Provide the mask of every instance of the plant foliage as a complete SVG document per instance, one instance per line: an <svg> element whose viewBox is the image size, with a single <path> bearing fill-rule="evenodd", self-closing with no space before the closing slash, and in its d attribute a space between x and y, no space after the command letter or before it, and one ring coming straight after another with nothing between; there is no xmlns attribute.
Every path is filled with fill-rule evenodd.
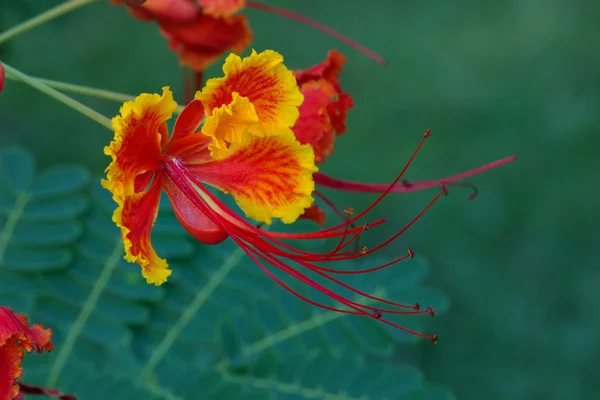
<svg viewBox="0 0 600 400"><path fill-rule="evenodd" d="M414 337L370 319L320 310L294 297L272 281L230 241L208 247L192 241L178 224L168 202L163 200L152 240L159 254L169 260L174 275L161 288L145 284L137 265L125 263L120 235L110 217L115 206L108 192L81 166L62 165L37 173L32 156L23 149L11 147L0 150L0 302L53 329L54 352L24 358L24 382L57 387L82 399L328 399L405 399L444 400L454 398L446 389L427 384L419 371L391 357L399 344L416 342ZM417 285L427 273L427 263L420 258L376 273L352 276L351 284L371 293L409 303L429 304L442 311L448 306L445 297L437 290ZM399 322L413 329L420 329L424 316L403 317ZM321 302L320 294L292 282L294 289ZM344 268L357 268L350 261Z"/></svg>

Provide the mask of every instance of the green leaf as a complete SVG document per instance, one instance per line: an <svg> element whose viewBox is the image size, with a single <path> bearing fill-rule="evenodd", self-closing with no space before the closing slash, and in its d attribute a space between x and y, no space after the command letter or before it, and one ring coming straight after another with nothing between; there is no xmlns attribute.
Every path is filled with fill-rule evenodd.
<svg viewBox="0 0 600 400"><path fill-rule="evenodd" d="M0 148L0 275L5 271L22 272L42 272L65 269L74 258L72 244L82 233L81 225L78 219L87 208L87 199L80 193L89 182L89 173L81 167L70 165L53 167L36 176L35 163L31 155L24 149L16 147Z"/></svg>

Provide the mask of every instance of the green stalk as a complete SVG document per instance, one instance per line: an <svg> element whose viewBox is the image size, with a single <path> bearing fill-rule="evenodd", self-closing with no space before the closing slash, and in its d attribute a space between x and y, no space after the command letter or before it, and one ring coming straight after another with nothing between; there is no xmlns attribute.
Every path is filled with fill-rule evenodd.
<svg viewBox="0 0 600 400"><path fill-rule="evenodd" d="M111 91L80 85L73 84L60 81L46 79L38 77L30 77L47 86L61 91L107 100L121 103L134 100L135 96L130 95L118 92ZM6 77L7 79L19 81L19 79L9 74ZM180 105L174 114L180 114L184 108Z"/></svg>
<svg viewBox="0 0 600 400"><path fill-rule="evenodd" d="M85 105L70 97L65 95L42 82L19 71L7 64L2 62L8 76L15 78L49 96L68 106L100 124L101 125L112 131L113 130L111 120L103 115Z"/></svg>
<svg viewBox="0 0 600 400"><path fill-rule="evenodd" d="M97 0L68 0L14 27L0 34L0 44L40 25L85 5L93 2Z"/></svg>

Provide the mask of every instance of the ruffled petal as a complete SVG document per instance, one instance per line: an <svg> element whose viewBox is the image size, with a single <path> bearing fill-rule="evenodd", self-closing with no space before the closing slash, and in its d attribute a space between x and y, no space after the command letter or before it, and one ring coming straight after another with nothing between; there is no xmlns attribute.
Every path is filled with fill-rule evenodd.
<svg viewBox="0 0 600 400"><path fill-rule="evenodd" d="M194 205L188 198L170 179L166 178L164 186L173 208L174 213L181 224L190 235L199 241L205 244L218 244L227 238L228 234L224 231L205 214Z"/></svg>
<svg viewBox="0 0 600 400"><path fill-rule="evenodd" d="M153 171L159 168L164 161L161 147L167 140L167 126L166 121L170 119L177 106L168 87L164 87L162 96L157 94L142 94L133 101L125 102L119 111L121 115L113 118L114 140L104 150L105 154L112 157L112 161L106 169L108 179L102 180L102 185L116 196L128 196L135 193L135 182L137 177L149 171Z"/></svg>
<svg viewBox="0 0 600 400"><path fill-rule="evenodd" d="M238 93L233 93L231 104L226 104L214 109L211 116L206 121L202 129L202 133L212 139L212 141L208 148L213 159L223 159L227 154L230 143L237 143L242 141L244 136L252 126L258 123L258 117L254 107L247 97L240 97Z"/></svg>
<svg viewBox="0 0 600 400"><path fill-rule="evenodd" d="M137 263L142 267L142 274L149 284L160 285L166 281L171 272L165 259L160 258L156 253L151 244L151 231L157 216L164 176L161 172L156 174L149 190L122 197L114 195L113 199L119 204L113 215L113 221L120 227L125 251L125 260Z"/></svg>
<svg viewBox="0 0 600 400"><path fill-rule="evenodd" d="M35 349L39 352L52 350L53 346L50 341L52 333L50 329L45 329L39 325L30 326L26 317L20 314L16 314L10 309L6 307L0 307L0 399L14 399L19 393L19 388L16 382L22 374L21 362L24 350L30 352Z"/></svg>
<svg viewBox="0 0 600 400"><path fill-rule="evenodd" d="M347 61L346 57L340 52L336 50L330 50L327 55L327 59L325 61L303 70L298 70L294 71L295 76L299 85L312 80L323 79L327 80L336 86L336 90L339 82L339 73L343 70L343 66Z"/></svg>
<svg viewBox="0 0 600 400"><path fill-rule="evenodd" d="M302 71L295 71L295 75L301 91L305 97L305 101L300 109L300 116L293 130L300 142L310 144L314 149L317 164L323 162L333 151L336 136L346 131L345 121L347 116L347 111L354 106L352 97L343 91L339 83L339 74L346 59L342 54L335 50L329 52L327 60L319 64Z"/></svg>
<svg viewBox="0 0 600 400"><path fill-rule="evenodd" d="M291 133L277 136L261 137L246 135L240 143L232 144L228 156L224 159L200 165L192 165L187 167L201 181L233 195L237 203L250 219L270 224L273 218L280 218L283 223L292 223L314 202L311 195L314 189L313 173L317 171L314 161L314 153L310 146L300 144Z"/></svg>
<svg viewBox="0 0 600 400"><path fill-rule="evenodd" d="M204 103L205 111L208 116L207 121L212 118L213 110L232 103L234 94L247 98L252 104L259 119L258 123L248 128L249 133L258 136L266 136L283 134L289 131L296 121L299 115L298 108L302 103L303 99L292 73L283 63L283 58L279 53L269 50L258 54L253 50L251 55L243 59L233 54L227 57L223 70L225 77L209 79L204 89L196 94L196 98ZM242 133L235 136L241 137Z"/></svg>
<svg viewBox="0 0 600 400"><path fill-rule="evenodd" d="M332 84L326 80L322 79L316 81L310 81L304 84L301 89L305 99L300 108L300 116L293 128L293 132L300 143L310 145L313 149L315 153L315 162L320 163L333 152L333 146L336 134L334 130L328 110L328 107L332 100L336 99L337 93Z"/></svg>
<svg viewBox="0 0 600 400"><path fill-rule="evenodd" d="M246 0L197 0L198 4L202 7L204 13L211 15L215 17L229 17L246 6Z"/></svg>
<svg viewBox="0 0 600 400"><path fill-rule="evenodd" d="M253 35L249 28L246 16L238 15L227 18L218 18L199 12L194 19L185 23L171 23L159 22L161 31L168 41L169 46L178 56L182 65L187 66L196 71L203 71L219 59L227 52L240 53L244 51L253 40Z"/></svg>

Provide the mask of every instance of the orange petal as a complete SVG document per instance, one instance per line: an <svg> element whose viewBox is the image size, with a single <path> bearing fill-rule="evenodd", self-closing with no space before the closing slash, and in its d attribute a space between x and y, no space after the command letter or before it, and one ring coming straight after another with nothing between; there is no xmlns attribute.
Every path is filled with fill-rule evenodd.
<svg viewBox="0 0 600 400"><path fill-rule="evenodd" d="M203 13L198 13L193 20L183 23L159 22L161 31L168 41L169 47L178 55L181 64L189 67L197 71L202 71L215 62L226 52L240 53L246 49L253 39L253 35L248 26L246 16L233 16L226 19L214 17Z"/></svg>
<svg viewBox="0 0 600 400"><path fill-rule="evenodd" d="M112 157L112 161L106 170L108 179L102 180L102 185L116 196L128 196L135 193L135 182L137 177L149 171L153 171L161 167L164 159L161 149L162 144L167 142L167 126L166 121L170 119L177 106L168 87L163 87L163 96L156 94L142 94L133 101L124 103L120 110L121 115L113 118L112 122L115 133L113 141L104 150L105 154Z"/></svg>
<svg viewBox="0 0 600 400"><path fill-rule="evenodd" d="M303 98L301 94L291 71L283 65L283 58L279 53L269 50L258 54L253 50L251 55L243 59L236 55L232 54L228 56L223 67L225 77L208 80L204 89L196 94L196 98L204 104L208 122L215 110L225 105L231 104L235 93L242 97L248 98L254 107L259 123L248 128L248 132L257 136L264 136L277 135L288 132L299 116L298 107L302 104Z"/></svg>
<svg viewBox="0 0 600 400"><path fill-rule="evenodd" d="M246 0L197 0L198 4L202 7L204 13L209 14L215 17L227 17L232 15L236 12L245 7L246 3Z"/></svg>
<svg viewBox="0 0 600 400"><path fill-rule="evenodd" d="M125 251L125 259L130 262L136 262L141 266L143 275L147 282L158 286L166 281L171 272L166 261L158 256L152 246L150 237L152 228L157 216L164 176L162 173L156 173L150 189L146 191L122 197L114 195L113 199L119 204L113 215L113 221L120 227Z"/></svg>
<svg viewBox="0 0 600 400"><path fill-rule="evenodd" d="M300 107L300 116L293 128L293 132L301 144L309 144L313 149L315 153L315 162L320 163L333 152L333 146L335 139L335 134L328 111L328 107L332 100L337 97L337 92L331 83L326 80L322 79L317 81L310 81L306 83L300 88L305 98L304 102Z"/></svg>
<svg viewBox="0 0 600 400"><path fill-rule="evenodd" d="M311 80L326 79L337 87L339 80L339 73L342 71L343 67L347 60L345 56L340 52L336 50L329 50L327 59L321 63L315 65L304 70L300 70L294 71L299 86L300 85Z"/></svg>
<svg viewBox="0 0 600 400"><path fill-rule="evenodd" d="M354 106L352 97L343 91L339 83L339 75L346 60L342 54L335 50L329 52L327 60L319 64L302 71L294 71L301 91L305 95L306 99L300 111L300 117L293 129L301 143L307 143L314 147L317 164L324 161L332 153L336 135L344 133L346 129L345 122L348 110ZM327 118L322 114L327 113Z"/></svg>
<svg viewBox="0 0 600 400"><path fill-rule="evenodd" d="M53 346L50 341L52 333L50 329L45 329L39 325L29 326L29 322L25 316L19 314L15 314L12 310L6 307L0 307L0 399L14 399L19 393L19 389L16 381L22 374L21 361L23 357L23 351L31 352L34 348L39 352L52 350Z"/></svg>
<svg viewBox="0 0 600 400"><path fill-rule="evenodd" d="M246 134L240 143L232 144L228 156L224 159L199 165L187 166L201 181L233 195L237 203L250 219L270 224L273 217L279 218L285 223L293 223L314 200L311 195L314 189L313 175L317 170L314 164L314 153L310 146L300 144L291 133L261 138Z"/></svg>
<svg viewBox="0 0 600 400"><path fill-rule="evenodd" d="M193 0L148 0L142 3L138 0L133 5L131 1L115 0L112 2L117 4L124 3L130 6L128 9L133 16L144 21L154 20L159 22L182 23L189 22L202 12L195 5Z"/></svg>

